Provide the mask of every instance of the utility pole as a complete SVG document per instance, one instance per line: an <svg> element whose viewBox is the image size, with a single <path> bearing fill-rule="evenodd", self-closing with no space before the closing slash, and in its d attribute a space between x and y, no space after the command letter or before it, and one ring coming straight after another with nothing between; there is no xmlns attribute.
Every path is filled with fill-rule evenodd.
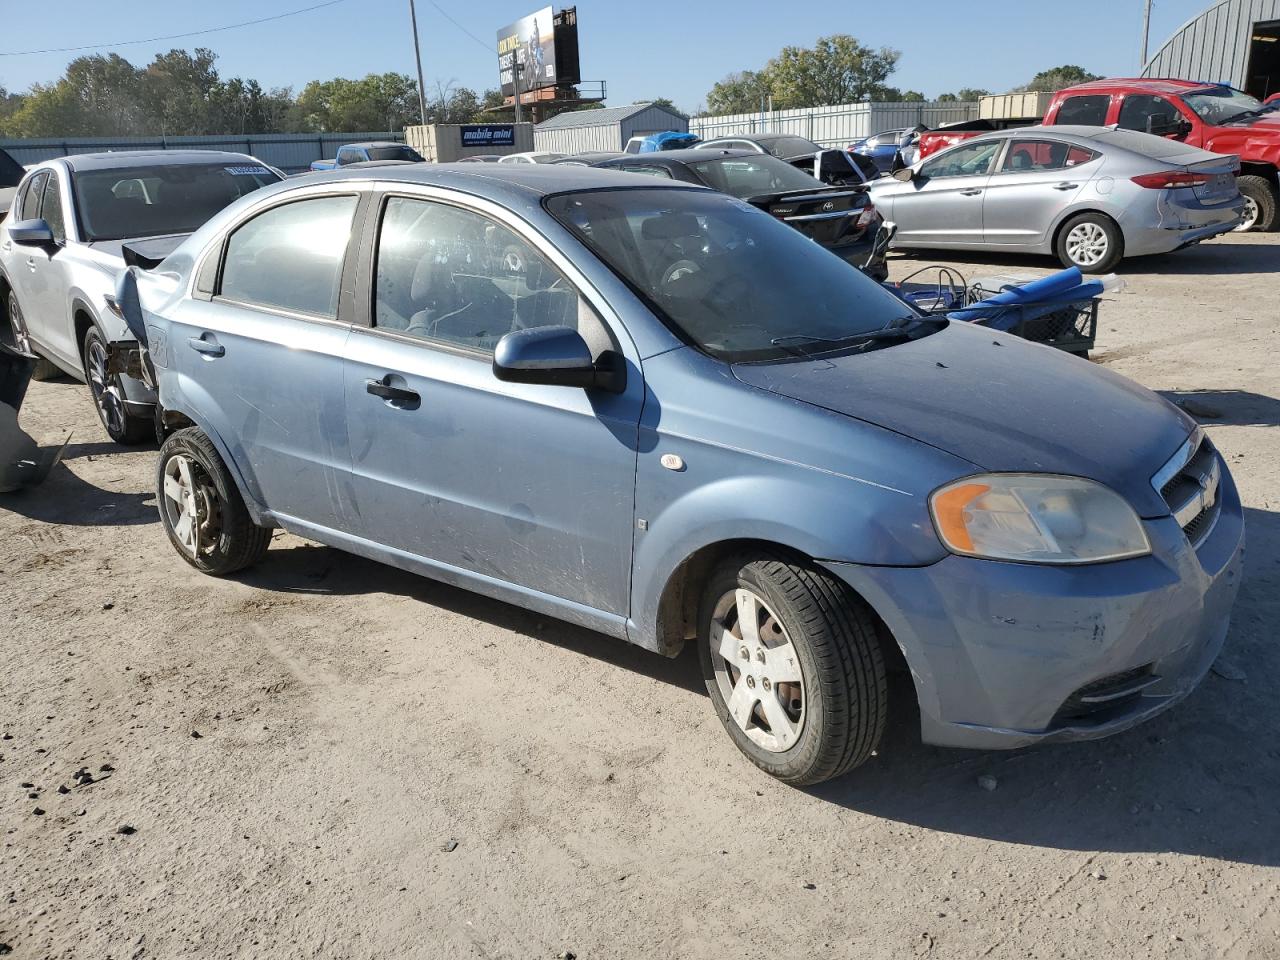
<svg viewBox="0 0 1280 960"><path fill-rule="evenodd" d="M1145 0L1140 62L1140 71L1146 67L1148 55L1150 20L1153 0Z"/></svg>
<svg viewBox="0 0 1280 960"><path fill-rule="evenodd" d="M409 0L418 80L418 95L420 110L420 121L424 126L427 122L427 117L424 82L417 24L415 4L414 0Z"/></svg>
<svg viewBox="0 0 1280 960"><path fill-rule="evenodd" d="M522 120L521 97L521 83L520 79L523 68L523 64L518 61L518 51L513 53L513 79L514 101L514 122L519 124Z"/></svg>

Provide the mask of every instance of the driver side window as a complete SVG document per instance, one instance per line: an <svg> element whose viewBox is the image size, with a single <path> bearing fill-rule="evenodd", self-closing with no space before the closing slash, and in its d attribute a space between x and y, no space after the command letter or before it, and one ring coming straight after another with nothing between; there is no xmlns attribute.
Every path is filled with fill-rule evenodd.
<svg viewBox="0 0 1280 960"><path fill-rule="evenodd" d="M979 176L989 174L1001 146L1001 141L980 141L955 147L925 162L920 169L921 175L929 179L965 176Z"/></svg>
<svg viewBox="0 0 1280 960"><path fill-rule="evenodd" d="M380 227L377 254L374 327L490 355L500 338L513 330L551 325L579 328L580 298L565 277L514 231L480 214L444 203L392 196L387 202Z"/></svg>

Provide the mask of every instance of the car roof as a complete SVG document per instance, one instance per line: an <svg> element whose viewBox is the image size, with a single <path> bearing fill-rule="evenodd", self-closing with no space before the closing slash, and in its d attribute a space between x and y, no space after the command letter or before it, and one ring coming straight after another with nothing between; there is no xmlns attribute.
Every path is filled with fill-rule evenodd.
<svg viewBox="0 0 1280 960"><path fill-rule="evenodd" d="M408 147L409 145L403 142L393 141L369 141L365 142L356 142L344 144L343 147L367 148L376 147Z"/></svg>
<svg viewBox="0 0 1280 960"><path fill-rule="evenodd" d="M64 163L74 172L154 165L162 166L227 162L259 164L258 160L246 154L218 151L176 150L147 151L122 151L86 154L77 154L56 158Z"/></svg>
<svg viewBox="0 0 1280 960"><path fill-rule="evenodd" d="M1087 82L1067 88L1059 92L1059 96L1082 94L1109 94L1136 91L1151 93L1178 94L1195 90L1223 86L1223 84L1167 78L1109 78L1100 80Z"/></svg>
<svg viewBox="0 0 1280 960"><path fill-rule="evenodd" d="M603 168L592 168L589 174L581 166L550 164L412 164L308 174L286 181L289 189L307 184L329 183L344 179L427 185L456 189L490 199L511 203L532 200L537 201L546 196L569 191L617 187L658 186L676 189L706 189L695 185L675 182L657 184L651 177ZM280 185L263 189L281 191Z"/></svg>
<svg viewBox="0 0 1280 960"><path fill-rule="evenodd" d="M701 147L662 151L640 154L621 154L619 159L625 158L636 163L673 162L682 164L690 162L705 162L709 160L721 158L745 158L758 159L760 155L753 151L738 149L724 149Z"/></svg>

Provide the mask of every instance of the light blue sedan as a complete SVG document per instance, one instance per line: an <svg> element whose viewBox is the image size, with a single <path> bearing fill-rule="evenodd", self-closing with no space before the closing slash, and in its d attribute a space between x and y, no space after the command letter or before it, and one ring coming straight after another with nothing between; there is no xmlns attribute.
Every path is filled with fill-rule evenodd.
<svg viewBox="0 0 1280 960"><path fill-rule="evenodd" d="M1153 393L1087 362L986 329L909 315L902 302L788 226L726 194L628 174L545 165L378 168L296 180L259 191L215 218L155 269L122 274L116 297L145 352L116 359L156 383L167 437L158 460L160 518L179 556L205 573L228 574L262 558L273 527L545 613L671 656L695 642L712 704L736 745L758 766L788 783L811 784L846 772L873 754L886 723L888 670L909 669L927 742L986 749L1103 736L1145 720L1187 695L1221 649L1240 578L1244 536L1241 503L1222 458L1189 418Z"/></svg>

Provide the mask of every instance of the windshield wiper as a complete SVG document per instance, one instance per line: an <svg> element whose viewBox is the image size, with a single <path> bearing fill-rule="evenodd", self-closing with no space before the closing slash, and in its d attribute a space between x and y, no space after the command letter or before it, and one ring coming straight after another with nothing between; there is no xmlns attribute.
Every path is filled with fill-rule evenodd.
<svg viewBox="0 0 1280 960"><path fill-rule="evenodd" d="M892 320L881 328L838 338L828 338L812 335L791 335L775 338L770 341L771 345L778 347L797 357L807 358L817 355L812 351L807 352L788 345L788 340L829 345L835 348L854 345L858 348L864 348L872 343L894 340L910 340L922 327L934 325L941 326L949 322L945 316L924 316L906 315Z"/></svg>
<svg viewBox="0 0 1280 960"><path fill-rule="evenodd" d="M1248 109L1232 115L1220 121L1219 124L1223 125L1239 121L1251 117L1261 115L1262 110Z"/></svg>

